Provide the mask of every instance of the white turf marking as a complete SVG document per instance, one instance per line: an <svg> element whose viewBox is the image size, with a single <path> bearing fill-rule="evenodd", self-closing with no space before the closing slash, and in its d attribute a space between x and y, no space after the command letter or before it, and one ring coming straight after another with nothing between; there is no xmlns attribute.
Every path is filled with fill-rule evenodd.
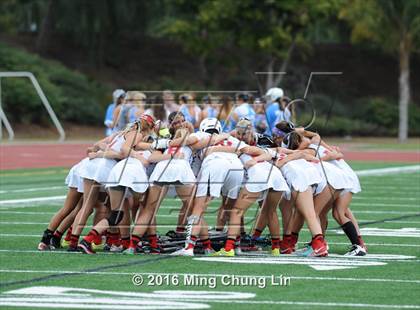
<svg viewBox="0 0 420 310"><path fill-rule="evenodd" d="M352 201L351 206L367 206L382 207L401 208L415 208L420 211L420 209L419 205L410 204L404 203L397 204L379 203L365 202L367 203L357 202L353 202Z"/></svg>
<svg viewBox="0 0 420 310"><path fill-rule="evenodd" d="M239 256L237 257L202 257L194 258L194 260L211 262L245 264L257 264L259 265L264 264L287 265L291 264L296 265L305 265L319 271L348 269L353 268L369 266L384 266L388 263L379 261L357 260L355 259L351 260L343 258L342 259L328 258L312 258L292 256L286 257L281 256L279 257L244 257Z"/></svg>
<svg viewBox="0 0 420 310"><path fill-rule="evenodd" d="M406 228L396 229L374 228L360 228L361 232L363 236L372 236L393 237L409 237L420 238L420 229L416 228ZM340 230L336 230L334 231L338 234L344 234L344 232Z"/></svg>
<svg viewBox="0 0 420 310"><path fill-rule="evenodd" d="M396 201L420 201L420 196L419 198L409 197L367 197L359 196L355 195L357 196L353 196L353 200L377 200Z"/></svg>
<svg viewBox="0 0 420 310"><path fill-rule="evenodd" d="M66 198L66 196L61 195L61 196L41 197L34 198L18 199L4 200L0 200L0 206L4 205L22 203L41 202L45 201L58 200L62 200Z"/></svg>
<svg viewBox="0 0 420 310"><path fill-rule="evenodd" d="M63 189L67 188L67 186L50 186L52 187L48 187L30 188L22 189L4 190L0 190L0 194L11 193L31 192L50 190L54 190Z"/></svg>
<svg viewBox="0 0 420 310"><path fill-rule="evenodd" d="M20 289L6 292L1 295L0 302L1 305L34 307L63 308L108 309L203 309L211 307L207 303L213 303L269 305L292 305L333 307L376 308L385 309L385 308L398 309L404 308L409 309L420 309L419 305L400 305L357 303L312 302L273 300L267 301L249 300L257 295L251 293L241 293L209 291L182 291L178 290L168 291L156 291L149 293L126 292L120 291L103 291L91 289L82 289L59 287L40 286Z"/></svg>
<svg viewBox="0 0 420 310"><path fill-rule="evenodd" d="M354 210L351 212L358 214L392 214L405 215L409 215L416 216L419 214L417 213L410 212L400 211L379 211L361 210Z"/></svg>
<svg viewBox="0 0 420 310"><path fill-rule="evenodd" d="M385 175L396 174L414 172L419 172L420 170L420 165L413 165L409 166L395 167L389 168L373 169L363 170L359 170L355 173L359 176L380 176Z"/></svg>
<svg viewBox="0 0 420 310"><path fill-rule="evenodd" d="M184 276L191 275L201 277L207 277L212 276L217 277L232 276L227 274L218 274L210 273L212 274L181 273L164 273L142 272L128 272L106 271L94 271L90 272L69 270L26 270L18 269L20 270L10 269L0 269L0 272L9 273L22 273L45 274L92 274L109 276L120 275L131 275L135 274L146 275L175 275ZM409 283L420 284L420 280L395 279L389 278L361 278L343 277L301 276L290 276L291 279L313 281L313 280L330 281L342 281L346 282L350 281L373 282L388 282ZM257 275L246 275L238 274L238 277L254 277ZM261 277L267 278L271 278L271 275L267 276L261 275Z"/></svg>

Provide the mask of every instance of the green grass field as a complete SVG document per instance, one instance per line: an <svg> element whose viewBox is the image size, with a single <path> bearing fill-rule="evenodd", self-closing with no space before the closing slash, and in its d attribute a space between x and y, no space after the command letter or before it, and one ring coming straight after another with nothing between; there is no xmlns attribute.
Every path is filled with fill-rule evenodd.
<svg viewBox="0 0 420 310"><path fill-rule="evenodd" d="M62 251L50 252L37 252L36 247L51 217L63 202L59 197L65 195L66 187L62 184L68 169L56 168L8 171L0 171L0 290L0 308L29 308L150 309L266 309L285 307L301 309L372 308L407 308L411 309L420 308L420 172L361 177L363 191L354 198L351 208L358 219L369 250L368 256L360 258L346 258L342 256L348 249L348 239L337 229L337 225L331 218L327 237L330 247L330 257L313 259L291 256L271 257L264 252L256 255L231 258L175 257L164 255L145 255L129 256L99 253L95 257ZM175 226L177 213L173 212L180 204L176 199L166 199L158 214L159 233L164 233ZM401 166L402 164L353 162L352 167L356 170ZM264 279L267 283L244 283L237 285L224 285L232 279L225 275L243 280ZM213 224L219 201L213 201L206 217ZM270 283L273 275L279 283L281 275L288 285L277 286ZM132 280L134 274L142 276L144 281L142 285L133 285ZM248 227L252 227L252 218L257 210L253 207L247 214ZM183 285L193 277L197 280L208 281L200 285ZM300 237L300 245L309 240L309 233L305 228ZM30 199L47 198L42 201ZM57 196L58 200L48 199Z"/></svg>

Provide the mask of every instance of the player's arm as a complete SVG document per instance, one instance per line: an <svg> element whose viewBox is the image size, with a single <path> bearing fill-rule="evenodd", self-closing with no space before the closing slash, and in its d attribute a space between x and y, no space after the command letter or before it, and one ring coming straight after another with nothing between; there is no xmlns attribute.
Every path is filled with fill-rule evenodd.
<svg viewBox="0 0 420 310"><path fill-rule="evenodd" d="M143 136L135 131L130 131L132 132L128 132L125 136L125 143L122 145L121 150L121 154L123 157L124 158L128 157L130 153L137 144L142 140Z"/></svg>
<svg viewBox="0 0 420 310"><path fill-rule="evenodd" d="M320 159L324 161L337 160L341 159L345 156L342 153L334 150L333 151L329 151L324 154Z"/></svg>
<svg viewBox="0 0 420 310"><path fill-rule="evenodd" d="M138 152L133 150L132 152L131 150L130 157L132 157L138 159L142 164L142 165L146 167L147 166L151 163L142 155L141 156L141 152Z"/></svg>
<svg viewBox="0 0 420 310"><path fill-rule="evenodd" d="M163 154L162 152L158 151L154 151L148 159L148 161L152 163L156 163L161 161L173 159L181 159L185 156L181 153L177 152L174 154Z"/></svg>
<svg viewBox="0 0 420 310"><path fill-rule="evenodd" d="M125 158L121 153L111 149L110 149L103 151L104 150L100 150L96 152L92 152L88 153L89 160L90 159L100 158L115 159L121 159Z"/></svg>
<svg viewBox="0 0 420 310"><path fill-rule="evenodd" d="M258 147L246 145L246 146L243 147L239 149L240 154L241 153L244 153L253 156L257 156L264 153L264 150Z"/></svg>

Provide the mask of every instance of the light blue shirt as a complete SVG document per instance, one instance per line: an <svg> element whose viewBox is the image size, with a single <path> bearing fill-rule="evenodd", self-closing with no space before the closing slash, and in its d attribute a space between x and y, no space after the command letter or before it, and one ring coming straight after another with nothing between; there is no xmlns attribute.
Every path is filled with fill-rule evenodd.
<svg viewBox="0 0 420 310"><path fill-rule="evenodd" d="M111 124L112 124L113 119L113 115L116 104L114 103L110 103L106 111L104 122L106 128L105 132L106 136L110 136L112 133L112 129L107 126Z"/></svg>

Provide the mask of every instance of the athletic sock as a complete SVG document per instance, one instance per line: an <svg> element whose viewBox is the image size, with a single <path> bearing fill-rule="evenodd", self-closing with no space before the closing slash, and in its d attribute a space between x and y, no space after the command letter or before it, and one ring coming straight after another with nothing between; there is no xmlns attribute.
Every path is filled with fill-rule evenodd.
<svg viewBox="0 0 420 310"><path fill-rule="evenodd" d="M233 238L228 238L225 244L225 248L224 246L225 251L229 251L234 249L235 247L235 239Z"/></svg>
<svg viewBox="0 0 420 310"><path fill-rule="evenodd" d="M70 238L70 243L69 247L72 248L73 248L77 247L79 239L79 235L76 235L72 234Z"/></svg>
<svg viewBox="0 0 420 310"><path fill-rule="evenodd" d="M291 241L293 245L297 244L299 236L299 233L293 232L291 234Z"/></svg>
<svg viewBox="0 0 420 310"><path fill-rule="evenodd" d="M205 250L208 249L212 249L211 242L208 238L203 240L202 241L203 247Z"/></svg>
<svg viewBox="0 0 420 310"><path fill-rule="evenodd" d="M158 239L156 234L152 234L154 235L149 235L148 237L151 249L152 248L158 248Z"/></svg>
<svg viewBox="0 0 420 310"><path fill-rule="evenodd" d="M262 230L256 229L255 230L252 236L252 239L256 239L260 237L262 233Z"/></svg>
<svg viewBox="0 0 420 310"><path fill-rule="evenodd" d="M125 250L126 249L130 246L130 237L125 237L121 238L121 244Z"/></svg>
<svg viewBox="0 0 420 310"><path fill-rule="evenodd" d="M198 236L191 235L186 241L186 249L194 249L195 245L196 245L197 237Z"/></svg>
<svg viewBox="0 0 420 310"><path fill-rule="evenodd" d="M271 239L272 245L272 249L280 248L280 238L273 238Z"/></svg>
<svg viewBox="0 0 420 310"><path fill-rule="evenodd" d="M349 221L344 224L340 226L348 238L350 240L351 244L355 244L360 245L359 239L358 236L357 231L354 225L351 221Z"/></svg>
<svg viewBox="0 0 420 310"><path fill-rule="evenodd" d="M235 248L239 248L240 247L241 237L242 236L237 236L235 242Z"/></svg>
<svg viewBox="0 0 420 310"><path fill-rule="evenodd" d="M53 236L59 240L62 238L63 233L57 230L56 230L53 235Z"/></svg>
<svg viewBox="0 0 420 310"><path fill-rule="evenodd" d="M312 237L312 241L316 240L320 240L323 241L324 239L323 235L322 234L318 234Z"/></svg>
<svg viewBox="0 0 420 310"><path fill-rule="evenodd" d="M106 243L109 245L114 245L118 246L119 244L120 234L118 233L113 233L107 232L106 235Z"/></svg>
<svg viewBox="0 0 420 310"><path fill-rule="evenodd" d="M141 238L140 236L136 235L132 235L131 238L129 247L131 248L135 248L139 245Z"/></svg>
<svg viewBox="0 0 420 310"><path fill-rule="evenodd" d="M100 238L100 234L94 229L92 229L88 234L88 235L83 238L86 241L90 243L94 242L95 241L97 241L99 235ZM97 244L96 242L94 243Z"/></svg>
<svg viewBox="0 0 420 310"><path fill-rule="evenodd" d="M54 233L52 230L46 229L43 233L43 235L41 241L42 242L48 245L50 244L50 241L53 236L53 232Z"/></svg>
<svg viewBox="0 0 420 310"><path fill-rule="evenodd" d="M69 229L68 229L64 240L66 241L70 241L70 239L72 232L72 227L71 225Z"/></svg>

